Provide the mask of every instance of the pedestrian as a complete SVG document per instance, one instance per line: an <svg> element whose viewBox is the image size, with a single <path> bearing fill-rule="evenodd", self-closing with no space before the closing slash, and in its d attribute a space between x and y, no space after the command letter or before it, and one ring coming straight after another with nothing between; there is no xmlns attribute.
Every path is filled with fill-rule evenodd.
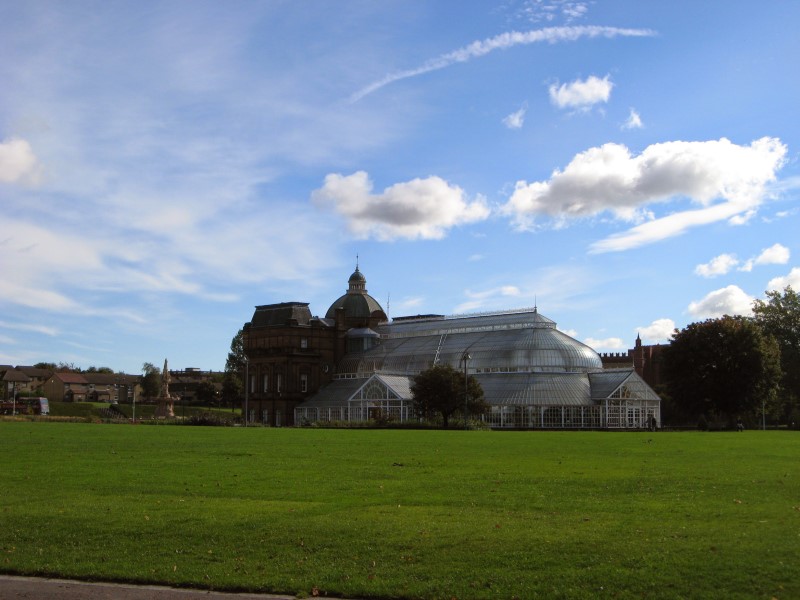
<svg viewBox="0 0 800 600"><path fill-rule="evenodd" d="M740 417L737 420L737 430L738 432L742 432L744 430L744 426L742 421Z"/></svg>

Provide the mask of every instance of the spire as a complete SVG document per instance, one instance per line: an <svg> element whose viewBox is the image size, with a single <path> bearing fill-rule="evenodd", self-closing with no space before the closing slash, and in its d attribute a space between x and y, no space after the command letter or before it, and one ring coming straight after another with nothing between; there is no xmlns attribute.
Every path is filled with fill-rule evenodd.
<svg viewBox="0 0 800 600"><path fill-rule="evenodd" d="M357 262L355 270L348 280L349 285L348 288L348 293L366 294L366 280L363 274L360 272L358 264L358 254L357 257Z"/></svg>

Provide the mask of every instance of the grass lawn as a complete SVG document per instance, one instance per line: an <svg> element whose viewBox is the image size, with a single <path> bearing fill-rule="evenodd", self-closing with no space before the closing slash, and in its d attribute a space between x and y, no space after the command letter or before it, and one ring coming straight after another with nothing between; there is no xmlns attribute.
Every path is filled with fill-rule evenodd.
<svg viewBox="0 0 800 600"><path fill-rule="evenodd" d="M793 432L699 433L505 432L219 428L0 422L0 572L226 589L366 598L800 598L800 436Z"/></svg>

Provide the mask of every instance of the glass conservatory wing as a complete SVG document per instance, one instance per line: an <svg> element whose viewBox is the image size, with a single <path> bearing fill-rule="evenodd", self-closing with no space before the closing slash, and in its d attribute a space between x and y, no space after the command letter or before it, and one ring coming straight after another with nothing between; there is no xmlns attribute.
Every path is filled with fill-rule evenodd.
<svg viewBox="0 0 800 600"><path fill-rule="evenodd" d="M379 374L375 377L383 382L394 393L397 398L406 399L412 399L411 387L412 381L410 377L397 375Z"/></svg>
<svg viewBox="0 0 800 600"><path fill-rule="evenodd" d="M577 373L503 373L501 374L477 374L476 378L483 388L486 401L492 405L520 405L534 406L555 405L570 406L587 405L591 403L589 380L585 374Z"/></svg>
<svg viewBox="0 0 800 600"><path fill-rule="evenodd" d="M305 401L301 403L301 407L325 407L333 405L346 405L349 400L367 380L363 378L361 379L345 379L335 380L319 390L317 393Z"/></svg>
<svg viewBox="0 0 800 600"><path fill-rule="evenodd" d="M347 400L406 400L410 399L410 382L407 377L397 376L373 375Z"/></svg>
<svg viewBox="0 0 800 600"><path fill-rule="evenodd" d="M661 401L659 397L651 387L632 369L614 370L589 374L591 385L591 395L594 401L601 401L607 399L628 399Z"/></svg>

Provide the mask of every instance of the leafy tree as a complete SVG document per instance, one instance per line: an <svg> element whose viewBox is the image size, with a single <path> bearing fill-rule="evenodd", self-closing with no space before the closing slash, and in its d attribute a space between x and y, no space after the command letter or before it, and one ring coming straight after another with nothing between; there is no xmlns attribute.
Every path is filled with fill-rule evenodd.
<svg viewBox="0 0 800 600"><path fill-rule="evenodd" d="M113 374L114 372L112 368L106 367L99 367L91 366L86 369L85 373L92 373Z"/></svg>
<svg viewBox="0 0 800 600"><path fill-rule="evenodd" d="M49 362L39 362L32 366L34 366L34 368L40 369L44 369L54 371L56 370L57 366L55 363Z"/></svg>
<svg viewBox="0 0 800 600"><path fill-rule="evenodd" d="M230 350L227 357L223 382L222 393L222 399L226 406L229 402L232 407L243 400L244 389L243 384L246 356L244 350L243 329L240 329L234 337L231 342Z"/></svg>
<svg viewBox="0 0 800 600"><path fill-rule="evenodd" d="M234 373L241 374L244 370L246 360L246 356L244 350L243 329L240 329L234 337L231 342L230 350L227 357L225 368L226 373Z"/></svg>
<svg viewBox="0 0 800 600"><path fill-rule="evenodd" d="M148 362L142 364L142 368L143 376L141 380L142 394L148 399L159 396L161 384L161 369Z"/></svg>
<svg viewBox="0 0 800 600"><path fill-rule="evenodd" d="M226 372L222 384L222 401L226 407L229 405L232 409L238 404L240 404L243 397L243 388L241 378L236 374Z"/></svg>
<svg viewBox="0 0 800 600"><path fill-rule="evenodd" d="M460 409L463 413L465 386L463 374L449 365L436 365L420 373L413 378L411 389L414 405L417 412L428 417L437 413L441 415L444 427L448 427L449 417ZM481 414L487 409L482 388L474 376L468 376L467 381L468 404L467 409L470 414Z"/></svg>
<svg viewBox="0 0 800 600"><path fill-rule="evenodd" d="M212 382L205 379L197 384L195 393L199 404L210 405L214 404L217 396L216 388Z"/></svg>
<svg viewBox="0 0 800 600"><path fill-rule="evenodd" d="M671 344L663 350L663 368L668 392L674 403L688 418L724 416L731 420L741 415L758 415L763 402L772 401L780 378L779 350L774 338L767 336L750 318L726 316L692 324L673 334Z"/></svg>
<svg viewBox="0 0 800 600"><path fill-rule="evenodd" d="M778 291L766 291L767 301L757 300L753 304L754 319L766 334L774 337L780 348L781 376L780 410L782 418L789 420L794 418L793 411L797 411L800 403L800 295L790 287L786 287L782 293Z"/></svg>

